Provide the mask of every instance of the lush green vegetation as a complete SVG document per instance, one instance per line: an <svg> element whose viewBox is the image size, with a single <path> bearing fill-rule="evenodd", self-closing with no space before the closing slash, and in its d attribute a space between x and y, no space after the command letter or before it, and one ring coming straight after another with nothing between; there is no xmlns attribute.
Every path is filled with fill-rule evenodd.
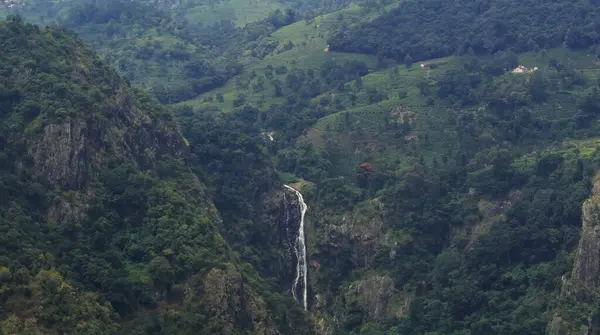
<svg viewBox="0 0 600 335"><path fill-rule="evenodd" d="M274 293L251 266L240 260L219 232L221 219L204 187L186 164L186 145L176 129L171 114L145 95L122 81L115 71L105 67L95 54L71 33L58 29L43 29L23 23L19 17L0 23L0 37L3 52L0 56L0 232L1 291L0 327L2 333L111 334L258 332L309 333L311 325L291 298ZM231 216L223 215L227 227L233 224ZM238 141L224 138L222 144Z"/></svg>
<svg viewBox="0 0 600 335"><path fill-rule="evenodd" d="M340 69L340 82L309 94L297 94L309 89L311 81L287 79L285 83L298 84L281 93L285 101L266 107L242 100L227 118L259 143L261 136L258 129L274 132L275 141L264 145L280 169L316 183L303 189L310 206L311 229L309 251L321 263L312 280L314 293L326 298L316 316L338 315L337 332L356 333L366 330L408 334L544 333L558 299L561 276L569 271L581 221L581 203L589 195L591 178L599 158L596 152L599 131L596 120L597 81L593 71L579 71L574 66L592 64L592 57L557 49L520 55L508 52L491 57L468 57L434 60L430 69L393 66L367 74L348 71L350 63L326 62L321 69L322 78L338 78L326 69ZM367 307L348 295L348 284L366 280L375 273L389 276L401 293L390 293L391 297L410 296L410 309L397 316L391 313L373 320ZM243 175L249 185L260 179L222 165L226 158L216 160L225 178L219 182L239 186ZM350 235L334 233L338 229L365 229L367 234L388 236L386 241L367 246ZM217 122L208 117L201 131L188 129L189 121L182 120L187 134L204 134L214 140L229 136L211 129ZM540 68L532 74L506 74L503 69L522 63ZM233 235L237 241L250 241L249 233L260 228L243 224L244 229ZM268 252L254 260L259 268L269 268L260 260L273 259L277 251L264 247ZM241 190L237 199L226 204L242 204L257 186ZM194 113L209 115L221 104L204 105ZM371 174L357 169L357 164L368 160L375 167ZM381 219L383 230L369 230L369 222L374 216ZM362 228L351 228L342 222L350 217ZM261 152L237 142L243 152ZM289 74L306 74L309 70L295 70ZM235 210L231 215L239 218L243 210ZM245 254L260 255L260 248ZM219 157L230 149L220 148ZM250 102L258 93L246 97Z"/></svg>
<svg viewBox="0 0 600 335"><path fill-rule="evenodd" d="M105 60L133 83L140 84L151 92L161 103L173 103L190 99L207 91L223 85L229 79L242 71L242 63L262 58L275 52L281 41L267 36L276 29L316 15L317 2L321 13L341 7L345 1L328 1L323 10L320 1L295 1L281 2L270 0L249 2L223 1L114 1L100 2L88 0L84 1L67 0L58 2L44 1L25 1L25 6L12 10L32 21L42 24L58 25L74 30L104 56ZM245 17L237 18L236 11ZM9 10L0 8L0 14Z"/></svg>
<svg viewBox="0 0 600 335"><path fill-rule="evenodd" d="M34 326L42 332L141 333L311 333L314 329L339 334L543 334L557 309L577 328L596 312L596 301L565 303L562 277L572 270L582 221L581 205L590 194L594 173L600 164L600 145L597 4L593 1L469 1L460 3L433 1L259 1L252 3L189 0L180 2L66 2L46 5L47 16L76 31L134 84L146 86L161 103L176 103L173 115L121 80L67 31L32 27L14 18L1 26L0 83L0 216L4 249L0 259L1 324L8 334L31 329L26 319L43 306ZM35 145L50 131L46 126L81 117L107 139L88 150L103 153L102 166L86 179L70 175L65 184L41 168ZM280 179L302 189L309 206L307 229L310 263L310 312L305 315L289 296L290 279L281 269L288 268L278 226ZM140 127L116 122L106 130L91 125L119 119L126 96L153 121ZM84 214L70 211L71 219L55 219L58 203L86 209ZM41 22L40 10L26 7L22 13ZM118 146L109 139L132 133ZM508 73L520 64L532 71ZM246 11L247 5L269 11ZM84 311L92 311L93 318L83 319ZM72 300L73 291L87 299ZM185 139L174 130L176 122Z"/></svg>
<svg viewBox="0 0 600 335"><path fill-rule="evenodd" d="M564 43L571 48L586 48L598 43L598 28L596 21L599 9L596 1L522 1L518 3L506 0L490 1L473 1L459 2L426 0L424 1L403 1L395 8L371 22L360 23L350 27L342 27L330 40L332 50L347 51L382 55L402 61L408 58L423 60L456 54L493 54L504 49L512 49L517 52L530 51L560 46Z"/></svg>
<svg viewBox="0 0 600 335"><path fill-rule="evenodd" d="M596 119L597 82L595 71L578 69L594 67L594 55L552 49L518 55L510 50L487 57L472 55L427 61L427 69L408 65L372 67L369 74L341 76L339 83L308 95L310 82L287 79L288 74L304 74L316 67L289 71L281 76L295 86L269 105L256 100L262 93L246 90L242 84L231 90L246 93L245 99L238 101L238 108L255 111L242 119L266 131L274 131L275 142L268 146L276 152L276 167L316 183L303 189L310 206L311 230L310 251L320 265L312 280L314 293L324 298L315 314L326 319L335 314L338 333L383 332L414 334L544 333L558 299L561 276L570 271L581 222L581 203L589 196L591 176L597 167L596 145L599 134ZM348 285L370 279L374 273L391 277L399 292L388 294L394 299L409 296L410 308L399 315L392 313L373 319L369 306L349 296ZM334 233L351 229L387 238L386 242L367 244L349 234ZM540 68L532 74L511 74L504 72L521 64ZM206 102L197 111L203 114L220 107L229 110L228 104ZM356 168L364 160L373 164L374 172L365 174ZM379 217L384 228L368 228L373 217ZM332 68L333 60L321 64L321 69ZM354 216L354 228L342 222ZM330 72L321 72L324 78L337 78ZM389 309L403 309L397 300ZM343 58L336 66L344 70Z"/></svg>

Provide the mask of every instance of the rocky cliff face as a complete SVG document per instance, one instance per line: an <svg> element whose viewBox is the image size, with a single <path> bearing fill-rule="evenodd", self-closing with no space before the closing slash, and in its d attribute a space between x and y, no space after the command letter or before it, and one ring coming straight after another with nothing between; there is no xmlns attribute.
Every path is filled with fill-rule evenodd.
<svg viewBox="0 0 600 335"><path fill-rule="evenodd" d="M309 214L313 231L308 236L314 236L314 241L309 241L309 254L313 261L311 269L314 273L311 279L314 298L312 309L318 319L317 323L321 334L333 334L335 328L354 322L357 314L365 317L359 322L376 322L392 316L400 316L410 310L410 295L403 294L401 289L396 288L393 279L386 273L379 273L372 267L376 257L393 262L396 257L401 257L396 251L402 242L402 238L394 235L383 221L383 206L377 198L358 205L347 211L334 213L325 212L317 205ZM359 270L354 274L347 274L329 273L329 267L336 266L335 262L345 262L351 268ZM334 288L328 285L342 278L347 279Z"/></svg>
<svg viewBox="0 0 600 335"><path fill-rule="evenodd" d="M134 160L142 169L152 169L156 158L169 153L182 156L186 148L182 137L174 128L170 129L156 120L149 117L143 110L122 87L117 87L118 94L115 103L122 106L112 112L111 118L94 118L95 114L69 117L64 120L59 119L51 120L35 132L30 132L26 138L28 154L33 158L38 173L44 175L52 183L64 191L77 192L77 196L70 194L68 199L56 198L48 213L48 219L63 223L74 222L83 217L88 201L94 193L88 184L96 178L98 173L108 162Z"/></svg>
<svg viewBox="0 0 600 335"><path fill-rule="evenodd" d="M323 226L324 232L327 237L327 243L332 243L335 245L349 243L353 246L352 251L352 259L359 267L369 267L373 261L375 255L374 251L376 247L380 247L389 248L390 252L391 258L395 257L393 253L394 247L392 240L388 234L388 228L384 225L382 217L382 205L377 198L358 206L351 211L342 214L337 216L330 222Z"/></svg>
<svg viewBox="0 0 600 335"><path fill-rule="evenodd" d="M214 324L215 329L222 328L223 334L231 334L235 327L249 329L255 334L268 335L280 334L275 329L273 322L268 314L266 303L249 287L244 283L244 279L240 273L233 267L228 267L225 269L212 269L206 276L204 283L204 292L206 308L211 313L210 317L210 322Z"/></svg>
<svg viewBox="0 0 600 335"><path fill-rule="evenodd" d="M375 321L386 317L391 310L393 300L396 292L393 281L389 276L380 276L376 275L363 280L357 281L350 284L346 293L345 298L348 309L352 306L360 308L367 317L369 321Z"/></svg>
<svg viewBox="0 0 600 335"><path fill-rule="evenodd" d="M182 154L185 146L182 136L173 128L169 129L157 120L151 118L121 85L114 87L115 99L110 104L99 108L109 114L109 118L101 118L93 114L103 111L92 111L88 114L52 120L36 132L29 135L27 141L29 154L33 156L38 170L47 175L50 181L60 185L65 189L83 189L94 174L105 164L107 159L124 158L135 159L141 167L149 168L147 154L157 158L166 153Z"/></svg>
<svg viewBox="0 0 600 335"><path fill-rule="evenodd" d="M277 278L278 284L283 291L290 292L293 280L296 274L296 268L297 258L294 251L294 245L298 236L298 230L300 219L300 212L298 200L294 194L290 191L282 187L280 188L274 188L263 197L260 206L259 224L263 225L266 229L268 238L265 242L265 252L269 252L272 256L264 258L270 261L264 263L260 268L264 270L266 276L273 276Z"/></svg>
<svg viewBox="0 0 600 335"><path fill-rule="evenodd" d="M583 219L580 238L572 274L570 280L570 286L565 293L578 301L590 302L595 300L597 297L598 284L600 279L600 181L596 180L593 187L592 196L585 201L582 207L582 217Z"/></svg>
<svg viewBox="0 0 600 335"><path fill-rule="evenodd" d="M596 174L591 196L585 201L582 207L582 224L580 238L576 253L575 260L572 272L564 276L561 291L561 302L548 326L547 331L549 335L575 334L600 334L600 324L598 324L598 312L595 307L598 301L598 290L600 286L600 218L600 175ZM566 306L574 304L579 304L581 313L577 315L568 315L563 312L562 305Z"/></svg>

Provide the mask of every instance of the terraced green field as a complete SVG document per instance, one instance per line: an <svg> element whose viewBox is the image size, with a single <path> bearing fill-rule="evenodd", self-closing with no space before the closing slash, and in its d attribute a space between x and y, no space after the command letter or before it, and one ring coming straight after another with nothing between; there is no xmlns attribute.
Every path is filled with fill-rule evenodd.
<svg viewBox="0 0 600 335"><path fill-rule="evenodd" d="M232 20L237 26L242 27L249 23L258 21L265 18L271 13L276 10L283 10L284 6L277 0L224 0L220 2L197 6L190 9L186 15L187 19L194 23L201 23L204 25L209 25L224 20Z"/></svg>
<svg viewBox="0 0 600 335"><path fill-rule="evenodd" d="M580 158L591 158L596 151L600 148L600 138L594 137L581 140L573 139L567 139L560 143L554 144L537 151L533 151L521 157L513 162L512 166L517 169L526 173L534 173L536 168L539 157L550 154L556 154L561 156L566 160L573 162Z"/></svg>
<svg viewBox="0 0 600 335"><path fill-rule="evenodd" d="M257 105L266 105L283 102L283 98L273 97L274 88L268 80L264 80L264 88L260 91L253 90L252 87L256 80L252 75L253 71L257 76L263 75L267 66L277 67L284 66L289 69L311 69L318 71L321 65L328 60L340 62L347 60L360 60L364 62L373 70L376 65L376 57L367 55L332 52L324 52L327 46L326 33L336 24L338 12L317 17L309 22L299 21L293 24L282 28L272 34L273 39L279 40L280 45L274 53L261 60L246 59L244 72L237 77L230 80L225 86L206 93L195 99L187 101L181 104L191 105L197 107L205 107L210 104L215 105L225 111L232 109L234 100L241 94L245 95L248 101ZM351 7L343 11L346 16L359 14L356 7ZM295 45L291 50L282 52L282 47L290 41ZM218 94L223 94L224 102L218 102L214 97ZM275 75L280 80L284 80L285 75ZM211 103L206 100L212 98Z"/></svg>

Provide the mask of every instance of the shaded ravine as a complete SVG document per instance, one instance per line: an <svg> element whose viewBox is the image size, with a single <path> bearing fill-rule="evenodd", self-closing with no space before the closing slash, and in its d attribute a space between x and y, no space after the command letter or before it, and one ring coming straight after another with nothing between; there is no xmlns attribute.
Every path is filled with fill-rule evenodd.
<svg viewBox="0 0 600 335"><path fill-rule="evenodd" d="M297 290L302 289L302 302L305 312L307 309L307 270L306 245L304 227L304 222L305 214L307 210L307 206L303 199L303 197L301 193L295 189L287 185L283 186L295 193L296 197L297 197L300 211L300 219L297 238L294 244L294 249L297 259L296 274L292 288L292 293L295 299L300 302L297 295ZM299 285L303 285L300 288Z"/></svg>

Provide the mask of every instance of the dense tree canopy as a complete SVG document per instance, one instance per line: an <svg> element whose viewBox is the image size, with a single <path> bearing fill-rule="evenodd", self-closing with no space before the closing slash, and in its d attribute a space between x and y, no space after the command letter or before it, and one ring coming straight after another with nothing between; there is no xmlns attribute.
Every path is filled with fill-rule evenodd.
<svg viewBox="0 0 600 335"><path fill-rule="evenodd" d="M33 26L14 16L0 26L0 327L6 333L184 334L191 333L266 334L310 334L316 329L341 334L544 334L556 310L578 329L596 314L596 296L581 302L567 297L582 224L581 206L590 193L600 161L600 85L597 75L599 33L597 1L404 1L384 0L336 1L282 0L271 13L241 28L228 19L209 25L190 21L185 11L199 4L220 5L221 1L42 1L19 9L26 17L70 28L97 49L114 69L108 67L69 30ZM309 275L309 313L290 297L291 280L280 270L297 266L287 256L297 245L282 245L281 228L289 217L281 185L285 182L300 188L309 207L306 228ZM540 68L519 74L507 73L519 65L531 63ZM90 146L57 139L66 138L91 140ZM196 98L168 109L153 100L168 104ZM48 167L69 166L62 175ZM82 156L96 165L79 164ZM315 16L338 8L334 15ZM57 155L68 147L73 155ZM328 51L363 53L373 57ZM134 86L146 86L149 96Z"/></svg>
<svg viewBox="0 0 600 335"><path fill-rule="evenodd" d="M423 60L456 54L466 54L470 51L478 55L495 53L508 48L518 52L537 50L565 45L575 49L585 48L598 43L600 30L597 21L600 10L596 3L587 0L573 1L538 1L532 0L517 2L506 0L478 1L448 1L427 0L423 1L402 1L397 7L369 22L341 28L330 40L331 50L376 54L379 53L402 62L407 55L416 60Z"/></svg>
<svg viewBox="0 0 600 335"><path fill-rule="evenodd" d="M265 283L251 266L235 256L219 231L221 219L203 185L186 163L188 150L175 125L171 113L121 79L115 71L105 66L91 49L67 31L25 24L19 17L0 23L0 138L0 302L0 329L9 333L85 334L212 333L249 331L259 325L271 331L284 331L298 322L295 333L310 333L310 325L290 298L281 296ZM228 195L235 192L222 179L217 204L238 199ZM229 138L221 137L223 149L243 142L233 134ZM197 137L203 163L214 158ZM229 303L222 304L220 295L231 298ZM250 140L246 151L257 150ZM240 217L247 214L237 207ZM220 287L224 281L231 287Z"/></svg>

